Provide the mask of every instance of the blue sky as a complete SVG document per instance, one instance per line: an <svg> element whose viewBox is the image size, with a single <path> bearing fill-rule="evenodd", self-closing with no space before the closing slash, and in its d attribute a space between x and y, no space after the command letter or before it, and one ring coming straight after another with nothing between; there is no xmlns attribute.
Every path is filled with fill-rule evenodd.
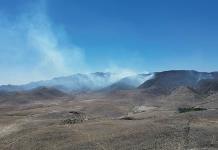
<svg viewBox="0 0 218 150"><path fill-rule="evenodd" d="M218 70L218 63L216 62L218 54L218 1L214 0L118 0L37 0L0 0L0 84L5 84L9 83L16 84L25 83L31 81L48 79L57 76L68 75L79 72L111 71L114 72L150 72L177 69L190 69L202 71L213 71Z"/></svg>

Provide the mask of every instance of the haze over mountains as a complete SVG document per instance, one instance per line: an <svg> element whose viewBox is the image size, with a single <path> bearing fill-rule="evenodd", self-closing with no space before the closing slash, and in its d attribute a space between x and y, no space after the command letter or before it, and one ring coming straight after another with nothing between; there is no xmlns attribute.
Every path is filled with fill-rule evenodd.
<svg viewBox="0 0 218 150"><path fill-rule="evenodd" d="M186 87L192 88L204 93L207 93L212 90L217 90L218 76L218 72L210 72L212 73L205 72L201 72L190 70L172 70L170 71L158 72L147 74L139 74L128 76L119 76L118 74L106 72L99 72L87 74L75 74L70 76L54 78L54 79L44 81L32 82L28 84L20 85L4 85L0 86L0 91L12 92L15 91L26 91L31 90L42 87L50 88L54 88L63 92L69 92L102 91L130 90L139 88L140 89L154 90L161 93L168 93L181 86Z"/></svg>
<svg viewBox="0 0 218 150"><path fill-rule="evenodd" d="M213 72L209 73L205 72L199 72L191 70L172 70L170 71L158 72L147 74L140 74L124 77L119 76L116 74L99 72L88 74L75 74L71 76L54 78L54 79L45 81L33 82L28 84L16 86L17 85L5 85L0 87L0 104L29 104L37 102L43 103L47 101L54 102L59 99L67 99L75 97L78 94L84 95L88 94L87 98L90 99L90 94L99 94L110 98L109 102L120 97L126 97L127 99L131 99L135 104L147 102L162 107L170 105L170 108L179 107L185 105L192 105L192 102L198 103L206 101L202 97L209 97L218 94L218 72ZM112 96L107 96L108 94ZM161 100L165 103L159 101Z"/></svg>
<svg viewBox="0 0 218 150"><path fill-rule="evenodd" d="M106 73L102 72L95 72L97 73L83 74L75 74L70 76L54 78L54 79L44 81L32 82L28 84L22 85L4 85L0 87L1 92L2 91L25 91L35 89L33 88L44 87L55 88L61 90L61 91L70 92L75 91L73 92L90 91L95 91L105 89L109 90L124 89L132 89L136 88L144 82L149 79L152 78L152 74L139 74L128 76L129 75L123 76L115 73L111 73L107 72Z"/></svg>

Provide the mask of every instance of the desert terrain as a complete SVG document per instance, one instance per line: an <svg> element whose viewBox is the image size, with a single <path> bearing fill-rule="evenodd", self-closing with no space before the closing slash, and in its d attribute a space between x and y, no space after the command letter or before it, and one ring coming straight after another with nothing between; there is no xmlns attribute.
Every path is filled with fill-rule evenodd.
<svg viewBox="0 0 218 150"><path fill-rule="evenodd" d="M214 91L206 94L199 93L193 89L186 86L179 86L168 92L155 88L139 88L128 90L103 91L72 93L65 93L52 88L40 88L25 92L0 92L0 150L79 150L139 150L189 150L214 150L218 149L218 92Z"/></svg>

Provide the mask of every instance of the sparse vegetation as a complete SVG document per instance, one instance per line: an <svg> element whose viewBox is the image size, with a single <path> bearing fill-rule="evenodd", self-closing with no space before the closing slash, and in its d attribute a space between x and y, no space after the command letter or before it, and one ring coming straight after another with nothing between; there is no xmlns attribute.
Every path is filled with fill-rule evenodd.
<svg viewBox="0 0 218 150"><path fill-rule="evenodd" d="M89 150L115 149L124 150L140 150L145 149L156 150L161 149L165 150L178 149L182 150L189 149L218 149L217 137L218 139L217 112L218 105L217 100L217 95L211 97L199 99L198 94L186 88L180 88L168 95L161 96L153 94L152 95L146 91L137 90L133 91L117 91L117 93L82 93L75 96L72 100L72 96L68 95L64 97L55 97L55 99L39 99L30 100L28 105L21 103L14 104L0 105L0 149L7 150L27 150L32 149L45 150L76 150L80 149ZM209 110L202 113L184 113L186 112L207 110L205 108ZM29 99L29 93L27 97L19 97L19 99ZM6 97L5 100L12 99L15 97ZM183 115L178 115L175 111L179 111Z"/></svg>
<svg viewBox="0 0 218 150"><path fill-rule="evenodd" d="M183 113L195 111L201 111L208 110L206 108L192 107L180 107L182 108L178 108L178 112L181 113Z"/></svg>
<svg viewBox="0 0 218 150"><path fill-rule="evenodd" d="M70 118L63 120L63 123L66 124L73 124L80 123L84 122L87 118L87 115L86 117L85 113L80 112L76 111L70 111L69 113L71 114L71 118Z"/></svg>
<svg viewBox="0 0 218 150"><path fill-rule="evenodd" d="M84 120L78 118L74 118L72 119L67 119L63 120L63 123L66 124L71 124L82 123Z"/></svg>
<svg viewBox="0 0 218 150"><path fill-rule="evenodd" d="M125 116L120 118L122 120L138 120L136 118L129 116Z"/></svg>

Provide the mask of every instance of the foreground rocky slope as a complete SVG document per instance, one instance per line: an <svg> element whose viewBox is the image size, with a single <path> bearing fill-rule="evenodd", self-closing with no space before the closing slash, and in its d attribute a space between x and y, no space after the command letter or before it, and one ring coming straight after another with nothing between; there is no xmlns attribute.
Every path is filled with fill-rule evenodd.
<svg viewBox="0 0 218 150"><path fill-rule="evenodd" d="M30 105L16 104L0 105L0 147L4 150L21 150L38 149L42 150L49 149L63 150L82 149L100 149L140 149L163 149L167 150L184 149L209 149L214 150L218 148L218 122L217 118L218 112L218 101L216 93L206 97L202 97L190 89L185 87L181 87L168 95L155 96L144 90L139 90L123 91L108 93L94 93L77 95L73 98L69 98L58 97L55 104L52 99L43 103L33 103ZM183 113L178 112L179 107L198 107L205 108L208 110Z"/></svg>

